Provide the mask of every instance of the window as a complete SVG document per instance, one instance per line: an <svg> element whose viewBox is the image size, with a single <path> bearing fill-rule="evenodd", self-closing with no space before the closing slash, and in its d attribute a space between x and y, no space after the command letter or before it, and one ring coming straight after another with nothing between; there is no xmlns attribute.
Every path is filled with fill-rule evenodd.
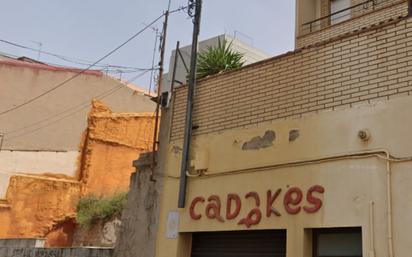
<svg viewBox="0 0 412 257"><path fill-rule="evenodd" d="M351 0L331 0L330 5L331 21L330 20L331 25L333 25L349 19L351 18L351 10L344 10L351 7Z"/></svg>
<svg viewBox="0 0 412 257"><path fill-rule="evenodd" d="M361 228L329 228L325 229L313 229L313 257L362 257L362 232Z"/></svg>

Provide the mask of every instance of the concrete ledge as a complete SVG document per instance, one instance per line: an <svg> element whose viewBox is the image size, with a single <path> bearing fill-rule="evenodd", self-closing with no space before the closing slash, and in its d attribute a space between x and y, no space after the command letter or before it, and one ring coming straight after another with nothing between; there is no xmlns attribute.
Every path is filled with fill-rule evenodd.
<svg viewBox="0 0 412 257"><path fill-rule="evenodd" d="M45 239L41 238L9 238L5 239L0 239L0 248L2 247L21 248L29 248L44 247L45 241Z"/></svg>
<svg viewBox="0 0 412 257"><path fill-rule="evenodd" d="M111 257L113 253L113 249L111 248L50 248L26 248L4 247L0 247L0 256L3 257Z"/></svg>

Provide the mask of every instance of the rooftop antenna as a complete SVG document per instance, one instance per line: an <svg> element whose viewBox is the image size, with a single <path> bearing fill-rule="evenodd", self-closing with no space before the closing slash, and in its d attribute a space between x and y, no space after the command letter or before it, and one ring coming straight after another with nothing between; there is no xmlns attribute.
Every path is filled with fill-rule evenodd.
<svg viewBox="0 0 412 257"><path fill-rule="evenodd" d="M41 51L42 53L42 48L43 44L41 42L35 41L31 41L34 43L38 46L38 52L37 61L40 61Z"/></svg>
<svg viewBox="0 0 412 257"><path fill-rule="evenodd" d="M150 75L149 90L149 96L151 93L152 85L155 84L155 74L154 76L155 64L156 53L157 47L158 39L162 37L161 33L160 33L158 28L154 26L151 26L150 29L155 33L155 37L154 48L152 58L152 64L151 66L152 70ZM141 24L143 24L147 26L147 24L143 23ZM153 90L155 91L155 87ZM160 44L161 46L161 41Z"/></svg>

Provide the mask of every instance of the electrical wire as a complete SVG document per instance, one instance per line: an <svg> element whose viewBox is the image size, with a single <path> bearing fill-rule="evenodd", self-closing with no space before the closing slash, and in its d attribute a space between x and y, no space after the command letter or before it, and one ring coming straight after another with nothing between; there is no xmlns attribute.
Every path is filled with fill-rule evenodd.
<svg viewBox="0 0 412 257"><path fill-rule="evenodd" d="M113 74L134 73L149 70L155 69L157 68L153 66L149 68L145 68L129 67L123 66L110 65L106 66L102 66L100 67L105 67L99 70L99 71L108 73ZM71 68L73 67L68 67L63 65L50 62L41 62L41 64L50 65L48 66L67 68ZM20 57L19 56L8 53L2 52L0 50L0 55L13 59L17 59ZM124 67L122 68L115 68L117 67Z"/></svg>
<svg viewBox="0 0 412 257"><path fill-rule="evenodd" d="M11 140L37 131L47 127L71 116L76 114L84 109L88 108L92 99L96 98L100 100L105 98L115 93L127 85L118 85L100 94L93 97L89 100L81 103L72 107L68 108L63 111L36 122L20 128L4 133L4 143ZM41 126L25 132L19 134L15 136L9 137L7 135L15 133L41 124L52 119L53 121L47 123ZM146 71L142 73L129 80L127 83L130 83L148 73L150 71ZM68 114L61 117L56 120L53 119L67 113Z"/></svg>
<svg viewBox="0 0 412 257"><path fill-rule="evenodd" d="M97 64L99 63L108 57L127 44L138 36L162 18L165 14L164 12L163 14L158 17L151 22L128 39L124 42L99 59L90 65L86 68L77 73L73 76L60 83L48 90L24 102L13 107L0 112L0 116L20 108L44 96L65 85L69 82L80 76L80 75L89 70ZM184 7L180 7L172 11L168 12L169 14L178 12L184 10L189 7L186 6Z"/></svg>
<svg viewBox="0 0 412 257"><path fill-rule="evenodd" d="M67 62L85 66L90 65L94 62L92 61L84 60L72 57L69 57L54 53L41 50L40 51L34 48L20 44L13 42L8 40L0 39L0 42L14 46L20 48L32 51L39 52L46 55L52 56ZM95 67L108 68L123 69L144 70L141 68L133 67L117 65L109 64L101 64L99 65L97 64L93 66ZM55 65L56 66L61 66L63 65L58 65L47 62L42 62L42 63ZM8 55L19 58L19 57L11 54L6 54L4 55Z"/></svg>
<svg viewBox="0 0 412 257"><path fill-rule="evenodd" d="M80 76L80 75L89 70L94 66L114 53L128 43L138 36L158 21L165 15L163 13L162 15L155 19L150 23L142 29L140 30L124 42L118 46L86 68L77 73L71 77L67 79L46 91L24 102L13 107L0 112L0 116L10 112L20 108L44 96L65 85L69 82Z"/></svg>

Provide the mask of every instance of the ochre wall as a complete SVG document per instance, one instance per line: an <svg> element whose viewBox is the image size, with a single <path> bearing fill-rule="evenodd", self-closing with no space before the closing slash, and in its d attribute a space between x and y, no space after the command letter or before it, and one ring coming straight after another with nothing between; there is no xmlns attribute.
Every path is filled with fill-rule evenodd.
<svg viewBox="0 0 412 257"><path fill-rule="evenodd" d="M149 151L152 147L154 129L154 118L152 113L113 113L102 103L94 101L88 120L88 127L84 135L83 143L80 147L79 168L76 177L69 177L61 174L25 175L16 175L11 177L7 191L6 199L0 199L0 238L23 237L47 237L46 246L70 246L74 232L73 221L75 217L75 210L78 199L87 194L94 194L99 196L108 195L114 192L124 192L128 190L130 175L134 170L131 163L138 158L140 153Z"/></svg>
<svg viewBox="0 0 412 257"><path fill-rule="evenodd" d="M16 238L27 237L44 237L52 228L56 223L75 216L75 207L79 197L80 189L79 182L74 180L53 178L46 175L44 176L17 175L11 177L6 198L10 208L0 210L0 227L6 228L0 230L0 237Z"/></svg>
<svg viewBox="0 0 412 257"><path fill-rule="evenodd" d="M154 118L152 113L128 114L119 114L113 113L106 107L98 102L94 102L92 111L89 116L88 123L87 139L84 143L81 159L81 172L79 173L83 194L91 193L99 195L105 195L110 194L116 191L127 191L129 185L130 175L134 170L131 163L138 158L140 153L149 151L152 147L154 128Z"/></svg>

